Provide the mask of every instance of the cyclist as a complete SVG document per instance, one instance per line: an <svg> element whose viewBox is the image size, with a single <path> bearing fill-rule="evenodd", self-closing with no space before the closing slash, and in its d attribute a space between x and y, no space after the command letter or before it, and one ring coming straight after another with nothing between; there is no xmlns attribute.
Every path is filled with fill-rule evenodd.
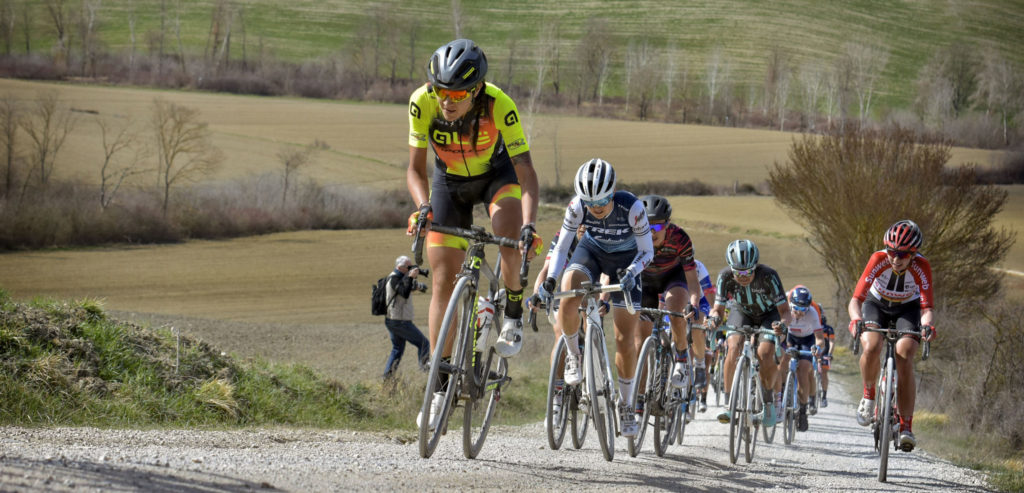
<svg viewBox="0 0 1024 493"><path fill-rule="evenodd" d="M808 401L815 392L811 358L820 355L825 342L819 316L820 312L815 308L810 291L802 285L798 285L788 293L791 311L788 327L787 347L811 352L812 356L800 355L797 370L797 378L799 409L797 417L797 431L806 431L808 427L807 417L808 413ZM788 378L788 372L790 356L786 354L782 362L785 366L780 381Z"/></svg>
<svg viewBox="0 0 1024 493"><path fill-rule="evenodd" d="M759 250L752 240L740 239L729 244L726 251L727 266L719 273L716 284L715 302L708 320L709 327L715 329L721 323L728 301L730 305L728 325L735 327L746 325L770 328L775 331L775 336L763 336L756 350L757 357L760 362L760 374L765 401L763 421L765 426L775 426L776 416L772 396L777 370L773 356L776 342L781 340L786 328L782 320L790 315L781 281L776 271L768 266L759 263ZM728 402L734 371L743 346L743 336L733 331L727 331L728 350L724 370L726 398ZM719 422L728 424L731 417L727 409L718 416Z"/></svg>
<svg viewBox="0 0 1024 493"><path fill-rule="evenodd" d="M692 242L685 230L670 222L672 207L666 198L658 195L641 196L650 226L655 255L641 275L643 288L641 306L648 308L659 308L659 296L664 295L664 309L679 312L691 310L700 305L701 291L694 256ZM670 383L674 388L682 388L688 385L688 374L686 370L687 350L687 328L683 320L676 317L669 317L676 348L675 361ZM702 388L706 379L704 357L704 332L699 330L692 333L695 364L694 386L698 389ZM652 333L653 317L642 313L636 335L636 351L641 348L644 340Z"/></svg>
<svg viewBox="0 0 1024 493"><path fill-rule="evenodd" d="M820 405L821 409L828 407L827 395L829 384L828 377L832 355L835 346L834 342L835 336L834 328L827 323L827 317L822 313L823 334L825 343L822 349L822 355L820 359L820 363L822 387L822 399Z"/></svg>
<svg viewBox="0 0 1024 493"><path fill-rule="evenodd" d="M584 163L579 169L574 180L576 195L567 206L561 232L549 267L550 271L538 294L548 302L562 271L573 234L582 223L586 230L572 256L561 280L561 290L577 289L583 281L597 282L600 274L608 275L611 283L619 282L629 294L635 308L639 307L641 296L640 275L653 256L651 233L643 203L629 192L615 190L616 176L612 166L604 160L595 158ZM634 437L638 428L634 411L627 403L631 402L630 392L636 364L634 337L638 316L629 314L624 308L623 291L611 295L616 346L615 362L619 377L621 435ZM581 319L579 298L563 298L560 303L557 325L567 341L568 350L564 370L565 384L577 385L582 379L578 337L578 329Z"/></svg>
<svg viewBox="0 0 1024 493"><path fill-rule="evenodd" d="M856 338L859 334L863 349L860 359L860 366L863 384L863 397L858 408L857 422L866 427L872 420L876 394L875 384L881 371L878 363L883 344L883 335L875 332L857 333L858 323L863 319L866 326L887 327L894 320L898 330L913 330L920 335L904 335L896 344L896 370L899 383L897 399L900 424L899 447L912 450L917 444L912 431L912 423L916 394L916 382L914 376L914 358L921 339L932 341L936 335L933 307L933 281L929 261L918 252L923 242L923 236L917 224L910 220L902 220L893 224L884 235L884 249L872 254L849 303L850 331Z"/></svg>
<svg viewBox="0 0 1024 493"><path fill-rule="evenodd" d="M488 64L484 52L470 39L457 39L438 48L431 56L427 68L428 82L412 93L409 105L410 132L409 137L410 158L407 174L407 187L419 210L410 217L410 233L420 214L441 225L469 228L472 223L472 208L477 203L485 203L496 235L519 238L529 244L537 243L534 225L538 198L537 178L515 104L505 93L485 80ZM464 239L431 231L426 234L427 257L433 272L432 281L433 294L428 311L429 338L433 349L468 243ZM506 293L505 320L495 349L503 356L513 356L522 347L522 287L518 276L521 257L520 249L501 247L501 271ZM432 179L428 194L427 163L428 146L434 150L435 158ZM443 394L435 400L440 404ZM431 423L436 419L432 412Z"/></svg>

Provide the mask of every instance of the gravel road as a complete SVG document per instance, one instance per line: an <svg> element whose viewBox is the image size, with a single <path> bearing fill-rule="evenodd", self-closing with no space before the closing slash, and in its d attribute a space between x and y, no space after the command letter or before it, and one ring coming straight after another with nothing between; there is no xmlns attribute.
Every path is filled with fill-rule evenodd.
<svg viewBox="0 0 1024 493"><path fill-rule="evenodd" d="M649 437L639 457L629 458L624 439L619 438L614 462L604 461L592 430L582 450L572 450L568 436L562 450L549 450L541 423L493 429L477 461L462 457L460 433L445 435L432 459L420 459L415 441L406 443L411 433L396 435L335 430L260 429L236 431L101 430L90 428L33 429L8 427L0 430L0 491L232 491L273 490L300 491L367 490L567 490L573 487L608 490L698 489L704 491L752 491L776 488L832 491L986 491L983 475L951 464L919 451L891 454L888 484L876 482L877 461L868 432L853 421L854 407L840 389L833 389L829 406L810 419L810 431L799 434L791 447L782 444L781 427L773 445L759 443L752 464L728 464L727 428L713 419L718 410L713 406L688 426L683 445L671 448L665 458L655 456Z"/></svg>

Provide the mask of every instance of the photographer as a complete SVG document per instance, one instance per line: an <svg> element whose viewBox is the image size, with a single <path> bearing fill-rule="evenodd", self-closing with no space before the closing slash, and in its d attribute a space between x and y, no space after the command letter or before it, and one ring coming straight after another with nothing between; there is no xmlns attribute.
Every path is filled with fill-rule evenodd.
<svg viewBox="0 0 1024 493"><path fill-rule="evenodd" d="M412 321L414 314L413 305L408 298L413 290L424 292L428 289L426 285L416 280L421 272L426 276L428 272L415 266L406 255L396 258L395 269L388 277L387 290L388 309L385 318L385 325L389 332L393 347L386 364L383 378L387 380L393 376L404 353L406 342L413 344L418 350L418 362L421 370L428 368L430 343Z"/></svg>

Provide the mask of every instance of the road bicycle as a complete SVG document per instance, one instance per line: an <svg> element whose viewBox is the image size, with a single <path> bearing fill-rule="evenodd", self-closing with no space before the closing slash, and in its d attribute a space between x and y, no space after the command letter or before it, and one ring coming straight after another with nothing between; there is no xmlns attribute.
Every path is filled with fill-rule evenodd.
<svg viewBox="0 0 1024 493"><path fill-rule="evenodd" d="M492 235L476 224L469 229L432 225L431 229L437 232L461 237L469 240L466 256L444 315L431 360L421 411L419 427L419 449L421 457L428 458L433 454L441 436L447 433L449 422L456 407L463 407L463 451L466 458L475 458L483 446L502 391L512 381L508 374L508 361L496 353L492 341L501 326L506 297L500 276L500 251L493 270L485 257L485 247L492 244L512 248L518 248L518 240ZM440 396L440 408L433 428L427 423L435 396ZM415 233L416 239L413 246L418 266L422 262L422 243L417 226ZM480 303L493 303L493 316L478 316ZM481 289L481 276L490 283L484 297L477 296ZM524 270L528 268L528 259L523 255Z"/></svg>
<svg viewBox="0 0 1024 493"><path fill-rule="evenodd" d="M857 332L851 343L853 354L860 354L860 335L865 332L874 332L882 334L885 342L885 352L881 362L881 369L876 389L876 396L874 413L870 428L874 436L875 450L880 454L878 481L885 482L887 478L888 460L891 442L894 450L910 451L911 449L901 449L898 438L900 425L896 399L898 382L895 365L896 344L903 335L920 335L922 328L908 329L896 329L894 319L885 330L874 324L867 324L862 321L857 324ZM922 347L922 361L927 360L930 354L930 342L924 341Z"/></svg>
<svg viewBox="0 0 1024 493"><path fill-rule="evenodd" d="M797 370L800 356L810 356L814 362L817 358L812 355L811 351L802 350L792 347L785 352L790 356L788 375L787 377L782 400L783 406L782 414L777 421L782 421L783 425L784 442L788 445L792 443L796 433L796 423L798 416L799 406Z"/></svg>
<svg viewBox="0 0 1024 493"><path fill-rule="evenodd" d="M759 370L759 363L754 351L761 335L775 336L774 331L756 326L739 326L741 327L727 326L729 332L735 332L744 336L744 341L734 374L728 407L730 418L730 462L736 464L742 446L744 452L745 462L751 463L756 446L757 433L761 423L761 415L764 411L763 390ZM781 347L776 342L775 365L779 363Z"/></svg>
<svg viewBox="0 0 1024 493"><path fill-rule="evenodd" d="M589 281L584 281L579 288L552 293L553 300L582 296L581 309L584 313L585 334L580 338L584 340L583 357L583 369L584 375L579 403L579 407L587 412L596 432L604 458L610 462L614 456L614 440L619 431L617 406L618 398L617 380L611 366L602 320L599 311L601 305L598 298L601 294L622 291L621 284L605 285L596 285ZM629 292L623 292L627 311L635 313ZM550 305L547 310L549 319L553 325L552 312Z"/></svg>
<svg viewBox="0 0 1024 493"><path fill-rule="evenodd" d="M812 358L813 381L815 391L811 401L808 411L810 415L816 415L824 397L824 392L822 382L821 359L820 353L817 357Z"/></svg>
<svg viewBox="0 0 1024 493"><path fill-rule="evenodd" d="M628 450L631 456L636 457L642 447L650 417L654 417L653 428L655 453L662 458L669 447L685 430L685 421L684 416L691 403L695 402L696 394L693 389L693 370L689 357L686 364L689 384L687 389L677 389L672 387L670 382L675 362L676 347L672 339L672 332L667 316L686 318L686 314L662 309L642 308L637 312L649 314L654 321L651 334L645 340L639 352L632 389L633 400L630 404L633 409L638 410L638 434L628 439ZM643 409L640 413L641 398Z"/></svg>
<svg viewBox="0 0 1024 493"><path fill-rule="evenodd" d="M591 416L580 405L582 394L582 385L568 385L564 383L563 374L565 359L568 348L565 338L558 338L549 374L545 413L545 426L549 447L553 450L558 450L563 442L565 434L569 430L574 449L580 449L584 443ZM537 295L530 299L530 305L540 310L547 310L547 305L541 301ZM536 314L532 309L527 315L527 323L531 325L534 331L538 330L536 324ZM580 354L584 352L585 336L578 338ZM554 406L556 401L561 403L559 409L555 411Z"/></svg>

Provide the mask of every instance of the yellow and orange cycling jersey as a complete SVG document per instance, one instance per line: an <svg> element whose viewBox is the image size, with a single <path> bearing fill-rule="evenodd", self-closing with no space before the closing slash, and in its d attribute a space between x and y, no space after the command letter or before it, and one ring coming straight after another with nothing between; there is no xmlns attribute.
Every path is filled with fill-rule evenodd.
<svg viewBox="0 0 1024 493"><path fill-rule="evenodd" d="M490 171L499 159L511 157L527 152L529 148L515 104L509 96L492 84L485 83L485 93L489 97L490 111L480 119L479 133L474 146L472 136L438 128L431 130L431 122L440 115L440 103L427 83L411 94L409 105L410 125L409 146L426 149L431 144L439 161L438 166L443 165L448 174L467 177L482 175Z"/></svg>

